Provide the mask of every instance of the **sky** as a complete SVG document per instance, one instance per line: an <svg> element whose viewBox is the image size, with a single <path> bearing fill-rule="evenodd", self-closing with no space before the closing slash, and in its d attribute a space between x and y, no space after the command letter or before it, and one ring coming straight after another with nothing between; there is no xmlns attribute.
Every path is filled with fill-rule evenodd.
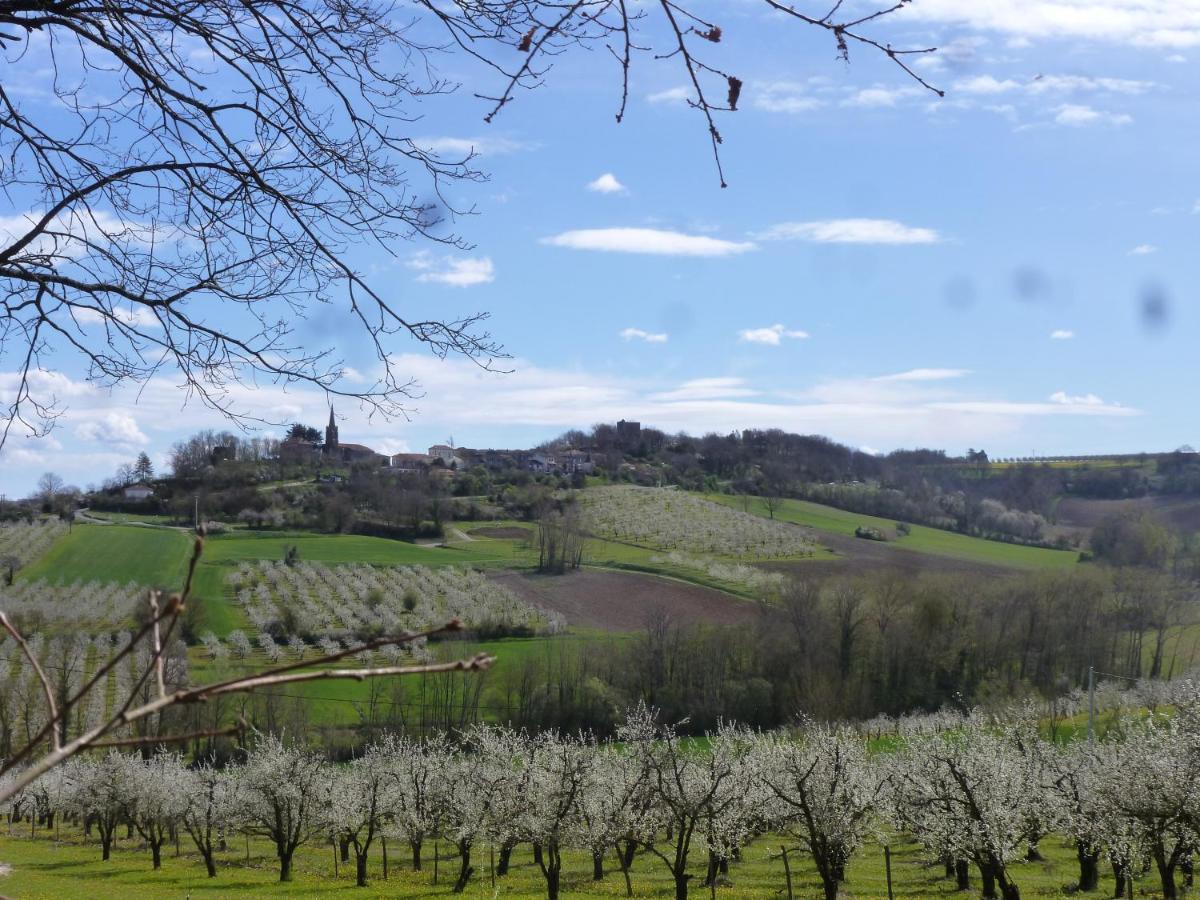
<svg viewBox="0 0 1200 900"><path fill-rule="evenodd" d="M603 50L561 57L539 90L521 94L489 125L479 95L497 92L497 76L456 57L443 60L444 74L463 85L454 97L430 99L412 130L421 145L451 153L474 149L488 181L450 187L452 206L473 210L450 224L472 246L464 251L414 241L347 252L396 305L451 316L487 310L489 328L510 354L490 373L463 359L437 360L413 342L396 344L397 366L421 383L408 419L372 420L352 404L337 405L341 438L393 454L451 440L459 446L530 446L568 429L621 418L692 434L770 427L822 435L874 452L926 445L959 453L982 446L994 457L1157 451L1200 442L1195 402L1200 214L1200 0L917 0L872 31L896 47L938 46L913 64L922 78L946 93L941 100L877 53L853 47L849 63L838 60L828 36L796 26L754 0L697 3L724 31L705 59L745 82L738 112L719 117L726 189L719 182L703 121L687 104L686 75L675 62L642 58L635 67L626 119L613 122L621 91L614 62ZM80 486L98 483L143 450L163 469L172 443L201 427L229 427L218 415L187 399L176 373L165 371L145 385L109 391L90 384L65 352L35 377L67 405L55 431L37 440L15 433L0 453L0 494L24 496L47 469ZM324 425L328 400L319 391L245 386L244 406L274 421ZM295 324L303 341L336 349L352 379L372 376L359 338L328 314ZM0 402L12 394L16 357L0 355ZM25 211L0 204L0 220Z"/></svg>

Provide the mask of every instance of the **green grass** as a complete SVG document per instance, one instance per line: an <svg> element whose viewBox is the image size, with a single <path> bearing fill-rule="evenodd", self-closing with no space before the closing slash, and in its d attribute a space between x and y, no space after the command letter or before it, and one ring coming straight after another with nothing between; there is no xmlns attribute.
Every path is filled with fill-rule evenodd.
<svg viewBox="0 0 1200 900"><path fill-rule="evenodd" d="M119 525L108 526L76 524L69 535L61 539L38 561L20 572L20 578L27 581L43 579L56 583L70 583L76 580L126 583L130 581L149 586L168 587L181 586L191 545L189 535L178 531Z"/></svg>
<svg viewBox="0 0 1200 900"><path fill-rule="evenodd" d="M1072 551L1053 550L988 540L919 525L911 525L910 534L888 541L889 545L899 549L969 561L1027 569L1067 568L1078 562L1078 554ZM802 500L784 499L774 513L776 519L840 535L853 536L856 528L863 525L876 528L886 533L894 533L895 521L854 513ZM744 509L761 516L768 516L763 498L712 494L707 498L739 510Z"/></svg>
<svg viewBox="0 0 1200 900"><path fill-rule="evenodd" d="M29 900L81 900L85 898L284 897L430 898L450 896L458 861L445 841L436 843L438 882L434 883L435 841L426 843L424 871L412 872L405 845L389 840L389 879L383 881L381 845L376 840L368 857L368 888L355 888L353 864L340 864L334 877L334 850L327 839L316 838L299 848L294 861L294 882L280 885L272 847L262 839L230 835L229 850L218 855L218 877L207 879L201 860L183 835L179 857L171 847L164 848L162 869L153 871L148 851L138 849L139 839L126 840L122 828L110 861L102 862L95 836L87 843L75 826L64 827L57 842L45 830L30 838L27 823L20 823L0 844L0 861L12 866L12 873L0 879L4 894ZM744 848L741 862L731 863L728 885L716 890L719 898L766 898L785 896L785 874L778 852L786 840L768 834ZM517 847L509 875L491 885L488 843L476 846L472 861L477 871L462 896L469 898L545 898L544 882L527 845ZM1046 862L1013 864L1010 870L1024 897L1054 898L1072 896L1065 889L1077 876L1072 849L1061 838L1048 837L1040 844ZM893 837L891 845L894 895L903 898L955 896L954 883L912 842ZM563 896L624 897L624 882L610 855L604 881L592 882L590 858L577 851L564 852ZM847 869L846 892L861 899L888 896L883 846L871 843L853 857ZM660 860L639 852L630 873L635 897L673 898L673 886ZM821 897L819 881L808 855L793 851L790 856L795 897ZM704 852L693 848L691 897L708 898L710 890L702 885ZM1137 883L1138 896L1156 896L1157 878L1152 873ZM1111 877L1104 866L1098 898L1113 895ZM972 870L972 885L978 890L978 873Z"/></svg>

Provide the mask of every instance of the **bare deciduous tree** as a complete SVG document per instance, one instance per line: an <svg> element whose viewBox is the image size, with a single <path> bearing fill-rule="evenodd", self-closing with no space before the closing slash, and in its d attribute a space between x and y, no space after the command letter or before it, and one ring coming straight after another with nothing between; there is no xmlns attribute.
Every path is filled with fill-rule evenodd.
<svg viewBox="0 0 1200 900"><path fill-rule="evenodd" d="M679 65L689 82L689 104L704 118L722 183L716 114L736 110L744 83L711 61L725 32L675 0L636 4L623 0L421 0L405 9L383 0L278 0L179 4L148 0L89 4L0 1L0 41L12 79L0 87L0 151L11 214L0 227L0 361L16 367L17 377L3 413L0 446L15 425L31 434L45 433L62 412L55 379L41 370L50 353L73 353L96 383L144 382L159 372L178 372L189 395L241 422L255 418L237 389L240 384L305 384L360 401L373 413L402 415L418 386L396 367L398 339L408 336L441 356L462 355L490 368L504 352L483 328L486 312L430 321L406 312L396 294L353 267L351 248L367 245L394 255L398 244L416 238L465 247L444 223L455 214L441 192L447 183L481 179L471 156L450 160L421 145L411 136L418 102L458 87L436 73L438 56L466 53L496 75L498 91L482 97L489 122L522 91L542 84L556 56L576 48L601 45L613 53L619 75L618 123L626 117L631 66L639 55ZM828 32L843 59L855 45L880 52L932 91L905 60L928 49L898 50L868 33L879 20L909 3L901 0L867 15L843 10L840 0L825 15L808 15L779 0L761 0L782 18ZM321 313L327 305L374 353L376 380L365 385L346 380L336 353L293 331L295 320Z"/></svg>

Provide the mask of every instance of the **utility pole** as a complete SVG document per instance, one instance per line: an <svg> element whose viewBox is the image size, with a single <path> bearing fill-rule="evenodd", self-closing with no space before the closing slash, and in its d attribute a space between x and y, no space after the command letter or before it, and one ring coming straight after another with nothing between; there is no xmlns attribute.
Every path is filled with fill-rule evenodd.
<svg viewBox="0 0 1200 900"><path fill-rule="evenodd" d="M199 531L199 526L198 497L198 493L194 495L194 528Z"/></svg>
<svg viewBox="0 0 1200 900"><path fill-rule="evenodd" d="M1095 668L1090 666L1088 680L1088 739L1089 743L1094 743L1095 717Z"/></svg>

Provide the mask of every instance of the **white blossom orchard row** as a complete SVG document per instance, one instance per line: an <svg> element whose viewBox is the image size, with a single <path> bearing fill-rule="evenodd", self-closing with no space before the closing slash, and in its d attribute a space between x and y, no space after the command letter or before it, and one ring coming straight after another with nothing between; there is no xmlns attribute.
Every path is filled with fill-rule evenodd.
<svg viewBox="0 0 1200 900"><path fill-rule="evenodd" d="M67 525L57 519L44 519L31 523L21 522L0 524L0 563L6 567L11 562L17 568L27 565L42 555L58 538L67 533Z"/></svg>
<svg viewBox="0 0 1200 900"><path fill-rule="evenodd" d="M1030 711L1050 723L1050 727L1088 714L1089 708L1099 715L1126 710L1139 717L1146 709L1156 713L1159 708L1188 704L1200 679L1200 669L1196 669L1172 681L1156 679L1098 679L1091 697L1086 688L1075 687L1067 694L1041 702ZM886 736L910 737L941 732L954 728L964 720L964 712L945 706L940 710L893 716L883 714L855 722L851 727L863 737L876 739ZM981 712L975 710L965 714L968 720L983 721Z"/></svg>
<svg viewBox="0 0 1200 900"><path fill-rule="evenodd" d="M699 571L711 578L733 584L743 585L764 596L777 595L783 591L788 579L784 574L761 569L747 564L693 556L675 551L669 553L652 556L651 561L658 564L666 564Z"/></svg>
<svg viewBox="0 0 1200 900"><path fill-rule="evenodd" d="M132 635L127 632L103 633L93 636L80 632L47 637L44 632L35 631L26 640L28 648L43 670L57 698L71 697L106 664L128 647ZM14 748L40 731L48 719L43 687L34 668L13 638L0 639L0 760L12 753ZM150 650L140 645L103 676L101 684L88 692L66 721L66 736L70 738L85 732L116 712L115 705L131 695L149 665ZM165 678L169 685L184 685L188 677L186 649L181 641L175 641L166 656ZM153 683L150 678L137 694L146 700Z"/></svg>
<svg viewBox="0 0 1200 900"><path fill-rule="evenodd" d="M487 578L482 572L470 568L380 567L365 565L324 566L307 562L289 566L281 562L244 563L229 577L239 602L257 631L314 641L358 639L432 627L458 617L470 628L500 633L555 634L566 628L562 615L527 604L507 588Z"/></svg>
<svg viewBox="0 0 1200 900"><path fill-rule="evenodd" d="M157 868L162 845L175 828L187 830L214 876L213 847L224 833L240 829L275 842L282 880L290 879L292 855L304 841L334 837L355 851L359 884L366 884L367 860L382 835L409 843L418 869L423 844L435 837L455 844L461 864L456 889L463 890L472 875L472 854L488 844L500 848L500 877L515 846L526 842L538 849L548 898L559 895L564 849L590 852L598 876L611 850L626 880L638 846L648 864L665 866L683 898L698 867L707 865L710 878L767 833L807 848L829 899L837 897L849 861L862 845L898 831L912 835L965 888L977 871L986 895L1018 900L1022 862L1051 834L1076 845L1079 890L1096 890L1103 861L1132 893L1132 880L1157 881L1162 896L1173 898L1200 841L1200 688L1191 683L1173 715L1151 715L1129 725L1118 739L1061 746L1040 737L1037 721L1018 714L1005 722L962 717L947 731L909 738L892 752L872 753L861 736L849 728L812 724L792 732L761 733L729 726L709 735L702 749L642 707L631 712L613 744L598 743L584 735L527 734L480 725L450 741L386 738L349 765L335 766L302 748L264 737L243 764L219 771L165 755L148 761L117 755L73 762L36 782L10 801L9 814L47 818L64 813L96 824L105 857L117 824L129 820L145 839Z"/></svg>
<svg viewBox="0 0 1200 900"><path fill-rule="evenodd" d="M747 559L783 558L812 555L816 548L805 532L797 526L767 519L733 509L688 493L671 489L618 485L585 490L578 495L584 511L584 521L589 531L600 537L646 546L655 549Z"/></svg>
<svg viewBox="0 0 1200 900"><path fill-rule="evenodd" d="M301 660L313 655L324 657L333 656L356 644L354 640L348 640L345 644L327 635L311 644L298 634L293 634L284 641L277 641L269 631L258 631L252 640L242 629L234 629L222 640L210 630L202 634L199 639L209 659L218 660L231 658L241 660L261 657L271 663ZM423 636L399 645L388 645L373 651L365 650L355 653L353 659L364 666L382 662L386 665L398 664L402 661L432 661L433 657Z"/></svg>
<svg viewBox="0 0 1200 900"><path fill-rule="evenodd" d="M131 621L139 604L145 609L147 589L132 583L126 584L77 581L69 585L56 585L40 580L32 582L17 582L6 587L0 582L0 607L23 633L31 633L44 630L54 631L67 628L74 632L92 633L114 629Z"/></svg>

